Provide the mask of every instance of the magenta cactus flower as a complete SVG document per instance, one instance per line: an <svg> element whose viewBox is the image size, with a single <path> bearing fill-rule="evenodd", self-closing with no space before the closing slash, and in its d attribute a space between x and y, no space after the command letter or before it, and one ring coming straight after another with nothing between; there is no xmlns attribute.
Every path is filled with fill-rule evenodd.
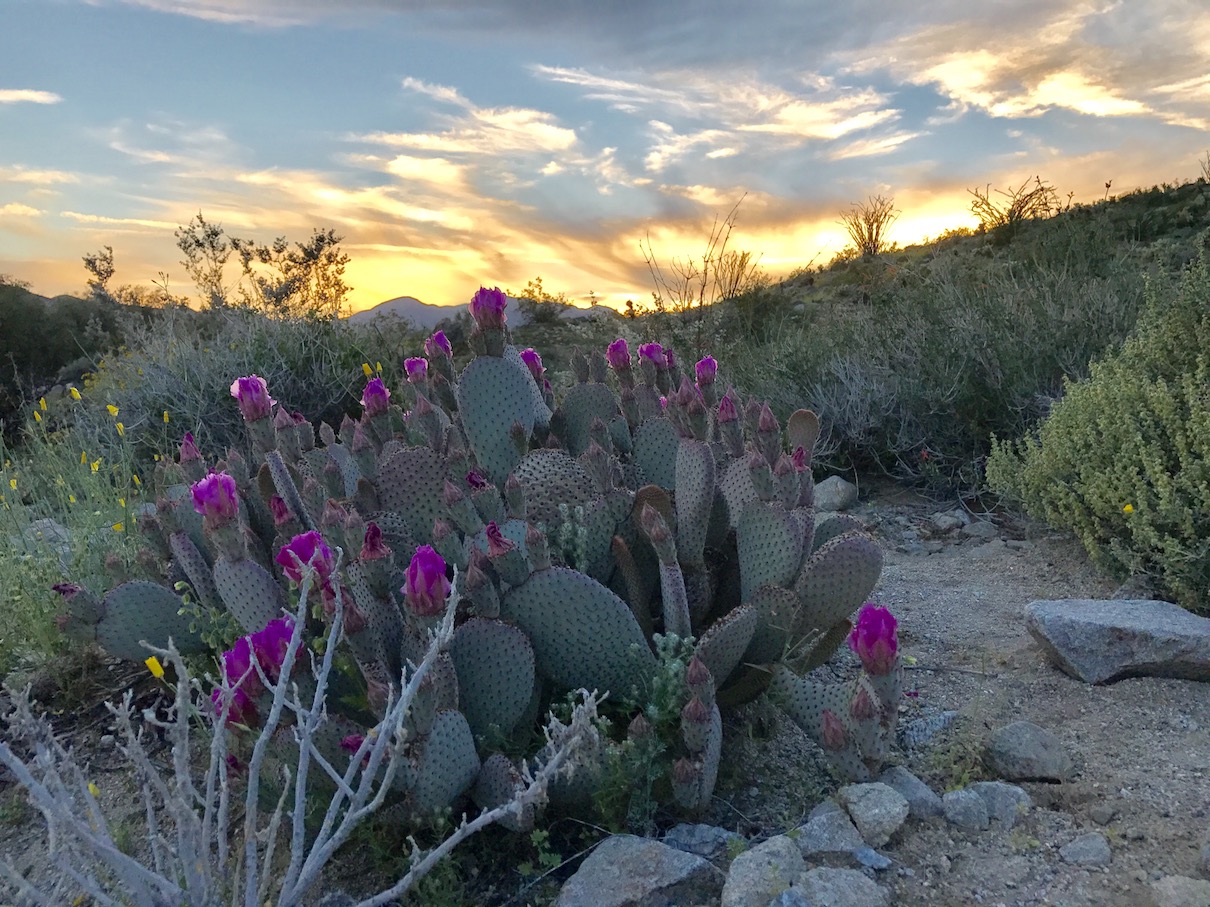
<svg viewBox="0 0 1210 907"><path fill-rule="evenodd" d="M275 562L281 566L286 576L296 584L301 584L306 566L310 565L314 568L321 582L326 585L335 567L335 560L331 550L317 530L310 531L297 535L281 548L275 558Z"/></svg>
<svg viewBox="0 0 1210 907"><path fill-rule="evenodd" d="M696 382L699 387L703 387L713 384L717 375L718 365L716 360L712 357L708 355L698 361L695 365L695 370Z"/></svg>
<svg viewBox="0 0 1210 907"><path fill-rule="evenodd" d="M867 673L878 676L888 675L897 665L897 621L887 608L867 602L859 612L856 625L848 638L849 646L859 657Z"/></svg>
<svg viewBox="0 0 1210 907"><path fill-rule="evenodd" d="M293 519L293 515L284 499L279 495L273 494L269 500L269 508L274 520L275 527L279 527Z"/></svg>
<svg viewBox="0 0 1210 907"><path fill-rule="evenodd" d="M478 326L481 330L502 329L506 321L505 309L507 305L507 296L499 287L489 288L481 287L474 295L469 305L470 313Z"/></svg>
<svg viewBox="0 0 1210 907"><path fill-rule="evenodd" d="M390 393L381 377L374 377L367 382L361 401L364 411L367 416L373 417L387 412L389 408Z"/></svg>
<svg viewBox="0 0 1210 907"><path fill-rule="evenodd" d="M423 545L418 547L406 571L405 584L402 590L406 604L413 613L421 617L437 617L444 613L451 586L446 576L446 564L442 557L429 545Z"/></svg>
<svg viewBox="0 0 1210 907"><path fill-rule="evenodd" d="M201 460L202 456L195 442L194 437L191 432L186 432L179 447L179 460L181 464Z"/></svg>
<svg viewBox="0 0 1210 907"><path fill-rule="evenodd" d="M667 369L675 369L677 365L676 357L672 349L668 348L664 348L664 364Z"/></svg>
<svg viewBox="0 0 1210 907"><path fill-rule="evenodd" d="M408 383L415 384L423 383L427 381L428 360L422 357L409 357L404 361L405 372Z"/></svg>
<svg viewBox="0 0 1210 907"><path fill-rule="evenodd" d="M651 361L655 365L657 369L666 369L668 366L666 352L660 343L655 342L640 345L639 350L640 359L646 359Z"/></svg>
<svg viewBox="0 0 1210 907"><path fill-rule="evenodd" d="M252 645L250 636L245 636L236 640L231 649L224 651L221 655L223 673L228 685L248 690L254 695L258 694L263 688L258 675L252 665Z"/></svg>
<svg viewBox="0 0 1210 907"><path fill-rule="evenodd" d="M228 708L226 726L231 727L238 725L251 726L256 722L257 716L256 706L252 698L241 689L237 688L230 691L230 696L225 696L222 688L216 688L211 695L211 701L217 718L223 714L224 708Z"/></svg>
<svg viewBox="0 0 1210 907"><path fill-rule="evenodd" d="M236 482L232 477L224 473L211 473L192 485L191 490L195 510L214 523L220 525L235 518L238 511L238 499Z"/></svg>
<svg viewBox="0 0 1210 907"><path fill-rule="evenodd" d="M447 358L452 357L452 347L443 330L438 330L424 341L424 353L429 359L433 359L443 356Z"/></svg>
<svg viewBox="0 0 1210 907"><path fill-rule="evenodd" d="M487 487L491 484L485 476L476 468L472 468L465 476L465 480L470 487L474 489L482 489Z"/></svg>
<svg viewBox="0 0 1210 907"><path fill-rule="evenodd" d="M247 638L261 668L272 682L277 682L294 630L294 620L288 615L284 615L270 622L261 630Z"/></svg>
<svg viewBox="0 0 1210 907"><path fill-rule="evenodd" d="M541 382L543 379L545 370L540 355L533 348L528 348L520 352L520 356L522 360L526 365L535 380Z"/></svg>
<svg viewBox="0 0 1210 907"><path fill-rule="evenodd" d="M390 556L391 548L385 544L380 526L374 520L366 523L363 546L359 555L359 560L364 561L379 560Z"/></svg>
<svg viewBox="0 0 1210 907"><path fill-rule="evenodd" d="M619 338L608 345L606 353L606 359L611 368L616 370L631 369L631 360L627 342L624 338Z"/></svg>
<svg viewBox="0 0 1210 907"><path fill-rule="evenodd" d="M791 457L792 462L796 472L801 473L805 472L807 468L807 454L804 447L798 445L795 449Z"/></svg>
<svg viewBox="0 0 1210 907"><path fill-rule="evenodd" d="M265 380L254 374L236 379L231 386L230 390L231 396L236 399L241 413L245 421L252 422L270 415L272 405L276 402L270 397Z"/></svg>

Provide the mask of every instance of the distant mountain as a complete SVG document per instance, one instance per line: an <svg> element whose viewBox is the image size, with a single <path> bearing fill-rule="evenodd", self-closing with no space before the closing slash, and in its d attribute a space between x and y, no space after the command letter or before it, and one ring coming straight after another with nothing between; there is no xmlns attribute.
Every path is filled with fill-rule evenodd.
<svg viewBox="0 0 1210 907"><path fill-rule="evenodd" d="M443 320L467 311L466 305L443 306L428 304L410 296L402 296L381 303L369 309L360 311L348 317L348 322L356 324L365 323L382 315L406 319L418 328L424 330L432 330ZM603 305L590 308L567 306L561 316L566 319L576 319L585 317L608 318L622 317L613 309ZM525 318L520 318L517 298L509 297L509 309L510 323L525 324Z"/></svg>

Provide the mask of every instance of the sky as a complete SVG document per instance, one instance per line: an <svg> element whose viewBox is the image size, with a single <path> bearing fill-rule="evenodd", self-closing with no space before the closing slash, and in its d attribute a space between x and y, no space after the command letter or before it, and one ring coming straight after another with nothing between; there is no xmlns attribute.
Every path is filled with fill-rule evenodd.
<svg viewBox="0 0 1210 907"><path fill-rule="evenodd" d="M826 263L848 242L839 216L872 196L892 197L899 214L889 238L904 245L972 223L969 189L1009 189L1038 176L1078 201L1195 177L1210 140L1210 21L1204 0L845 0L276 0L0 0L0 269L45 295L84 291L83 255L112 245L117 270L112 283L149 285L163 271L175 293L193 293L173 232L198 214L242 238L306 240L314 229L334 229L351 259L346 275L354 311L403 294L434 304L462 304L483 284L519 290L533 277L576 302L649 302L653 286L642 247L664 264L702 255L713 225L738 206L729 249L751 251L774 279L810 263Z"/></svg>

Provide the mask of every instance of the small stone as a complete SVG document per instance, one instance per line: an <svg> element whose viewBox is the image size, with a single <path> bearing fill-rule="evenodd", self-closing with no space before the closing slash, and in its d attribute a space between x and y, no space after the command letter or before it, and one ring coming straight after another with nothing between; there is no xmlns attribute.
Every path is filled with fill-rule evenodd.
<svg viewBox="0 0 1210 907"><path fill-rule="evenodd" d="M799 889L793 888L787 888L776 897L769 902L768 907L812 907L811 903L807 900L804 894Z"/></svg>
<svg viewBox="0 0 1210 907"><path fill-rule="evenodd" d="M967 830L978 831L986 830L991 825L986 801L977 793L969 788L947 792L942 798L943 810L946 820L957 827Z"/></svg>
<svg viewBox="0 0 1210 907"><path fill-rule="evenodd" d="M840 511L845 510L857 503L858 495L857 487L840 476L831 476L816 485L814 491L814 506L817 513L831 511Z"/></svg>
<svg viewBox="0 0 1210 907"><path fill-rule="evenodd" d="M997 775L1010 781L1020 780L1063 781L1069 779L1073 769L1072 761L1059 739L1049 730L1027 721L1018 721L1005 726L993 733L986 747L985 760L989 768Z"/></svg>
<svg viewBox="0 0 1210 907"><path fill-rule="evenodd" d="M1208 828L1200 848L1199 857L1199 870L1202 875L1210 880L1210 828Z"/></svg>
<svg viewBox="0 0 1210 907"><path fill-rule="evenodd" d="M1101 826L1108 825L1114 818L1116 811L1112 804L1104 802L1100 802L1092 806L1089 812L1089 816L1094 823Z"/></svg>
<svg viewBox="0 0 1210 907"><path fill-rule="evenodd" d="M992 782L980 782L970 785L970 789L983 798L991 821L995 822L1005 831L1012 829L1018 816L1032 807L1032 801L1027 792L1018 786L998 781Z"/></svg>
<svg viewBox="0 0 1210 907"><path fill-rule="evenodd" d="M894 862L889 858L870 847L865 846L857 848L852 851L853 858L864 867L878 871L884 870L890 867Z"/></svg>
<svg viewBox="0 0 1210 907"><path fill-rule="evenodd" d="M778 895L807 868L798 845L786 835L777 835L738 855L732 864L722 891L721 907L767 907L770 900Z"/></svg>
<svg viewBox="0 0 1210 907"><path fill-rule="evenodd" d="M100 737L99 742L101 746L109 748L116 745L116 737L112 734L105 734Z"/></svg>
<svg viewBox="0 0 1210 907"><path fill-rule="evenodd" d="M1150 886L1155 907L1206 907L1210 902L1210 881L1198 880L1181 876L1170 875L1162 877Z"/></svg>
<svg viewBox="0 0 1210 907"><path fill-rule="evenodd" d="M733 842L746 843L742 836L722 828L704 824L681 823L670 829L662 839L663 843L678 850L696 855L705 859L713 861L726 855Z"/></svg>
<svg viewBox="0 0 1210 907"><path fill-rule="evenodd" d="M1124 830L1123 835L1127 841L1140 841L1145 839L1145 833L1141 830L1134 827Z"/></svg>
<svg viewBox="0 0 1210 907"><path fill-rule="evenodd" d="M865 842L873 847L880 847L886 844L907 818L910 809L906 799L891 787L881 782L848 785L837 792L837 799L846 809Z"/></svg>
<svg viewBox="0 0 1210 907"><path fill-rule="evenodd" d="M938 512L929 517L929 522L934 529L939 532L949 532L964 527L969 521L969 517L961 509L948 512Z"/></svg>
<svg viewBox="0 0 1210 907"><path fill-rule="evenodd" d="M1112 855L1107 841L1101 833L1092 832L1080 836L1059 849L1060 856L1064 861L1075 865L1086 866L1107 866L1111 860Z"/></svg>
<svg viewBox="0 0 1210 907"><path fill-rule="evenodd" d="M825 868L819 867L803 874L794 887L800 889L811 907L889 907L890 898L887 892L858 870Z"/></svg>
<svg viewBox="0 0 1210 907"><path fill-rule="evenodd" d="M919 778L903 766L892 766L883 772L879 780L896 790L909 803L909 817L920 820L934 818L943 814L942 799Z"/></svg>
<svg viewBox="0 0 1210 907"><path fill-rule="evenodd" d="M846 812L832 800L825 800L812 810L806 823L798 829L797 840L801 853L804 857L817 853L849 853L865 845L865 842Z"/></svg>
<svg viewBox="0 0 1210 907"><path fill-rule="evenodd" d="M960 535L966 538L985 540L990 540L998 537L999 531L995 524L986 520L976 520L961 528Z"/></svg>
<svg viewBox="0 0 1210 907"><path fill-rule="evenodd" d="M614 835L601 843L561 888L556 907L626 907L637 904L674 903L693 904L711 902L718 893L717 870L703 858L677 850L657 841L629 835Z"/></svg>

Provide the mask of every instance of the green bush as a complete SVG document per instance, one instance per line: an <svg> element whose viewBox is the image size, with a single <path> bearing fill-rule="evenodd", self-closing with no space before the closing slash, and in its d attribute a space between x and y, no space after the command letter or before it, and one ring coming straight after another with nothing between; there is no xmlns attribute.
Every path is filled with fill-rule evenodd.
<svg viewBox="0 0 1210 907"><path fill-rule="evenodd" d="M1073 530L1096 561L1120 576L1147 574L1181 605L1195 611L1210 611L1210 265L1204 248L1195 262L1186 270L1171 301L1164 301L1154 285L1148 286L1145 308L1134 335L1119 349L1093 366L1088 380L1071 383L1035 435L1017 443L997 442L987 465L987 483L992 489L1023 503L1027 511L1057 528Z"/></svg>

